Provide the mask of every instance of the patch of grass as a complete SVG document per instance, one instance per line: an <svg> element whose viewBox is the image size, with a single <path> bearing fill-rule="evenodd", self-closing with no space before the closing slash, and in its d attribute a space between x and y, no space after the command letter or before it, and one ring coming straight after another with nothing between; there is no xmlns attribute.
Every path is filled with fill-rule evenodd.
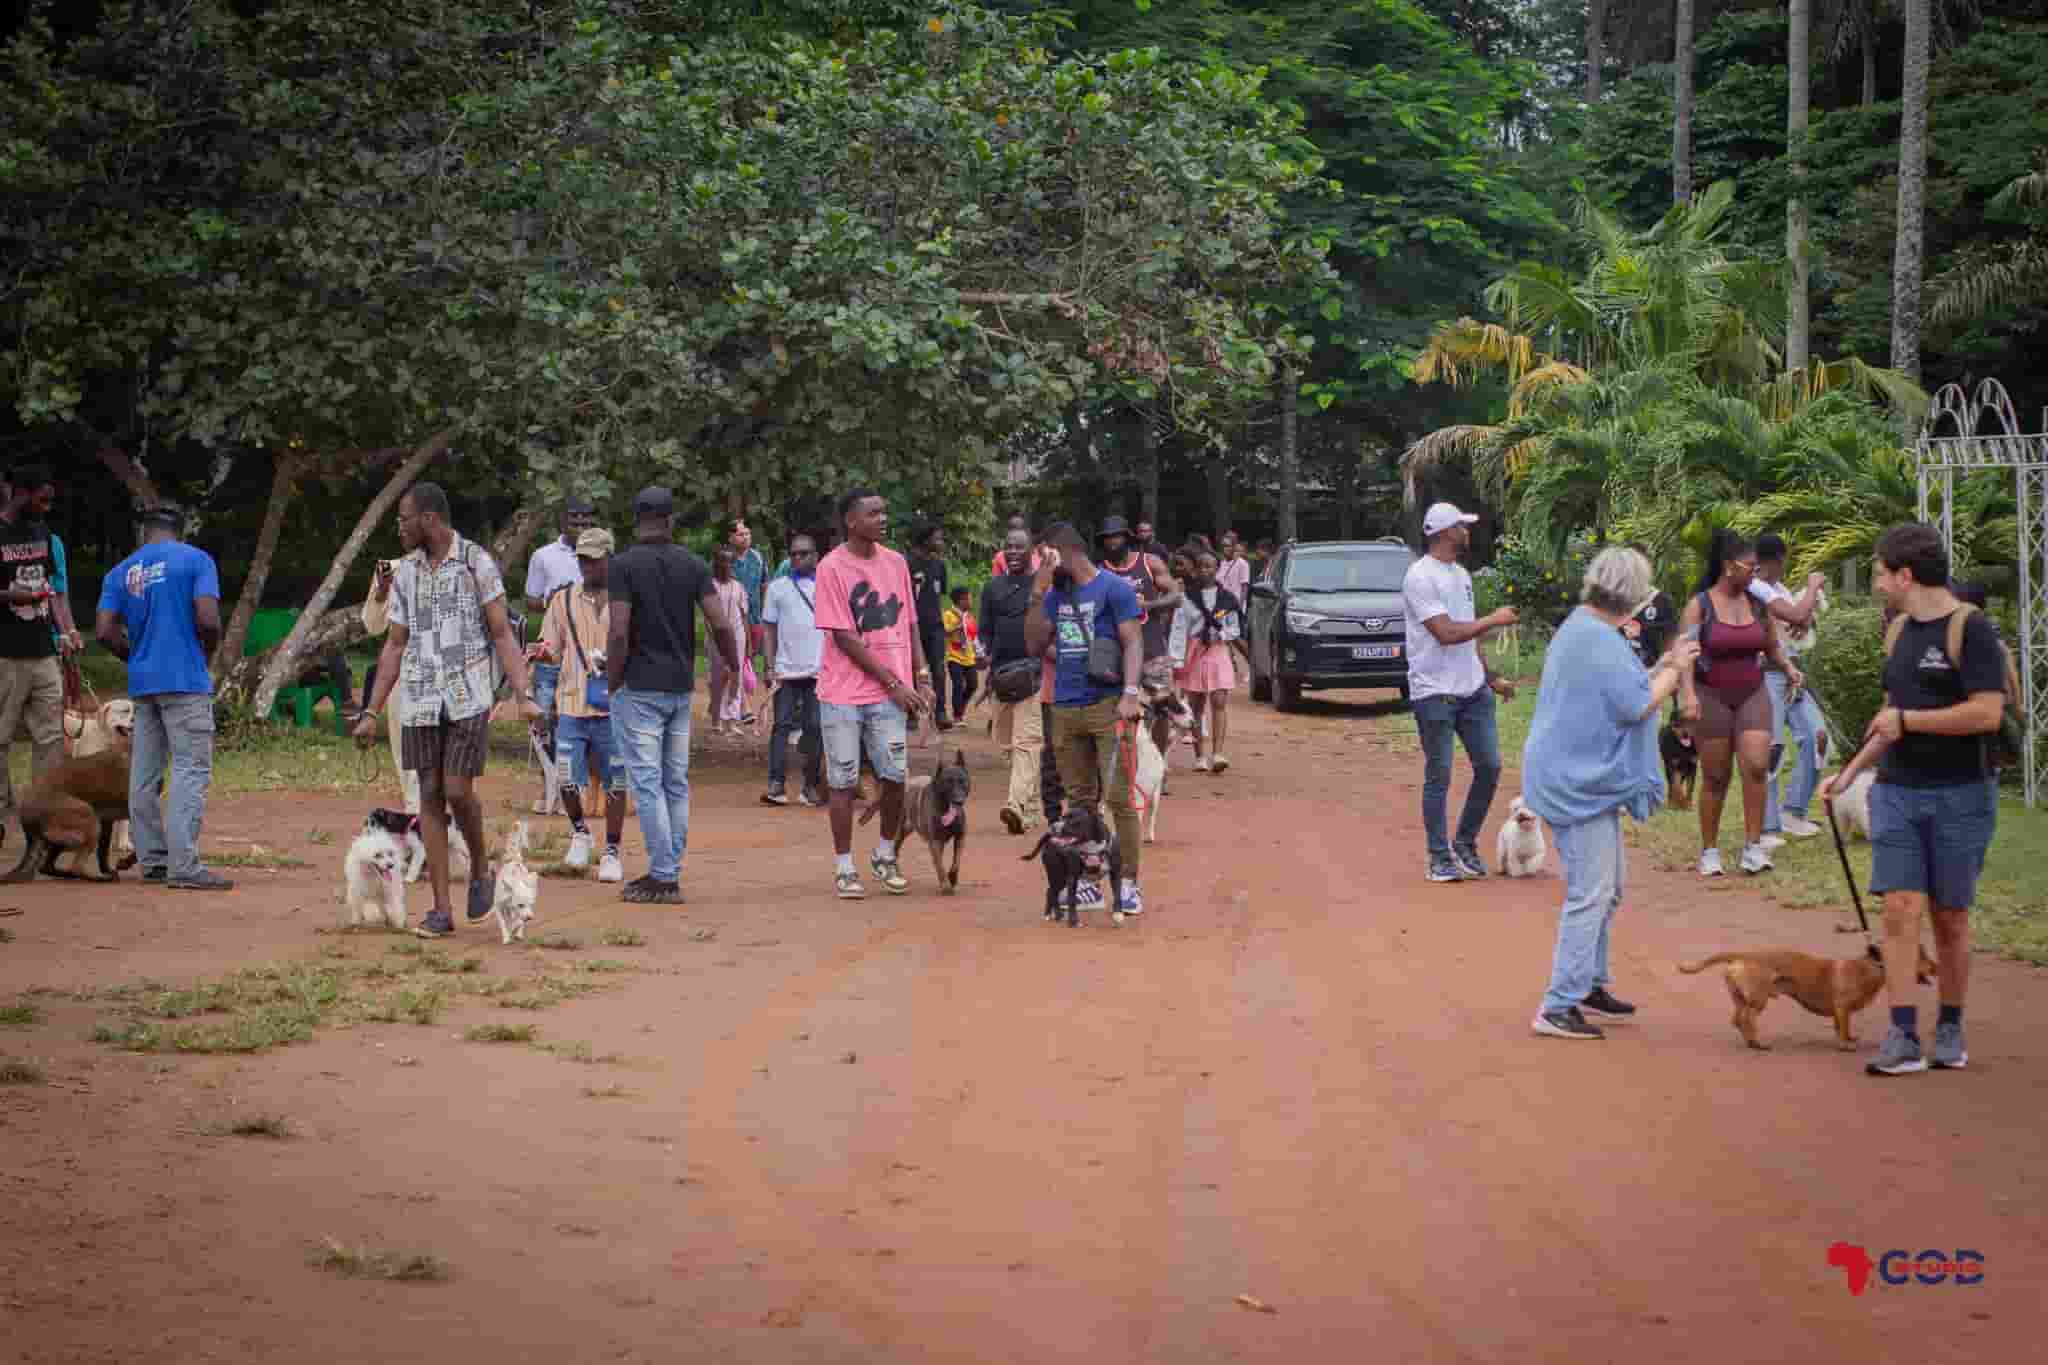
<svg viewBox="0 0 2048 1365"><path fill-rule="evenodd" d="M573 936L558 934L548 934L536 940L534 946L543 949L565 951L580 951L584 946L581 940Z"/></svg>
<svg viewBox="0 0 2048 1365"><path fill-rule="evenodd" d="M296 1135L289 1122L280 1116L260 1115L242 1117L208 1125L204 1130L208 1135L219 1136L257 1137L279 1140L291 1138Z"/></svg>
<svg viewBox="0 0 2048 1365"><path fill-rule="evenodd" d="M624 1061L624 1056L616 1053L596 1053L588 1042L573 1041L568 1043L538 1044L539 1049L563 1060L589 1065L607 1065L618 1064Z"/></svg>
<svg viewBox="0 0 2048 1365"><path fill-rule="evenodd" d="M39 1007L32 1004L19 1003L0 1007L0 1027L30 1027L42 1022L43 1014Z"/></svg>
<svg viewBox="0 0 2048 1365"><path fill-rule="evenodd" d="M135 1021L120 1025L104 1023L96 1024L90 1036L92 1041L134 1052L155 1052L162 1046L162 1031L154 1025Z"/></svg>
<svg viewBox="0 0 2048 1365"><path fill-rule="evenodd" d="M469 974L483 972L485 964L481 957L451 958L444 953L429 952L421 956L420 965L428 971L450 974Z"/></svg>
<svg viewBox="0 0 2048 1365"><path fill-rule="evenodd" d="M484 1024L470 1027L463 1035L467 1041L481 1043L530 1043L536 1040L537 1030L531 1025Z"/></svg>
<svg viewBox="0 0 2048 1365"><path fill-rule="evenodd" d="M328 846L333 844L335 837L332 832L323 830L312 830L307 837L309 843L318 846Z"/></svg>
<svg viewBox="0 0 2048 1365"><path fill-rule="evenodd" d="M646 946L646 939L639 931L625 928L605 928L598 936L598 941L602 946L622 948L634 948Z"/></svg>
<svg viewBox="0 0 2048 1365"><path fill-rule="evenodd" d="M209 850L203 860L210 865L241 868L281 870L307 868L309 863L291 855L260 848L253 848L247 852L230 852L217 849Z"/></svg>
<svg viewBox="0 0 2048 1365"><path fill-rule="evenodd" d="M597 959L576 964L576 969L588 973L611 973L630 972L636 970L632 965L621 961L606 959Z"/></svg>
<svg viewBox="0 0 2048 1365"><path fill-rule="evenodd" d="M583 1087L580 1093L584 1099L625 1099L633 1097L633 1092L624 1085L615 1085L600 1087Z"/></svg>
<svg viewBox="0 0 2048 1365"><path fill-rule="evenodd" d="M31 1062L12 1058L0 1060L0 1085L21 1085L42 1084L47 1079L43 1067Z"/></svg>
<svg viewBox="0 0 2048 1365"><path fill-rule="evenodd" d="M588 868L581 869L572 867L565 862L555 861L535 864L538 876L548 879L580 880L587 878Z"/></svg>
<svg viewBox="0 0 2048 1365"><path fill-rule="evenodd" d="M431 1254L349 1246L330 1239L316 1246L308 1256L309 1266L350 1278L416 1283L443 1282L449 1277L449 1268L445 1262Z"/></svg>

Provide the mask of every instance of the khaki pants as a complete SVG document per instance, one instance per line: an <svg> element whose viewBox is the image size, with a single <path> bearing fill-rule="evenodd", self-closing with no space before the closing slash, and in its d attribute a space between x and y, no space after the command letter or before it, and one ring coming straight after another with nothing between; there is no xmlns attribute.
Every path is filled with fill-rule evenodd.
<svg viewBox="0 0 2048 1365"><path fill-rule="evenodd" d="M37 659L0 659L0 812L11 812L16 803L9 767L5 760L18 731L25 729L32 745L32 780L63 759L63 687L61 665L56 656Z"/></svg>
<svg viewBox="0 0 2048 1365"><path fill-rule="evenodd" d="M1010 771L1008 791L1004 809L1016 812L1027 831L1041 823L1043 812L1040 788L1040 764L1045 740L1041 707L1034 693L1019 703L996 703L994 722L994 738L999 747L1009 755Z"/></svg>
<svg viewBox="0 0 2048 1365"><path fill-rule="evenodd" d="M1053 706L1053 742L1061 780L1069 806L1092 806L1105 798L1119 837L1124 877L1137 881L1141 855L1140 821L1131 799L1131 775L1119 756L1116 731L1118 699L1112 698L1084 707Z"/></svg>

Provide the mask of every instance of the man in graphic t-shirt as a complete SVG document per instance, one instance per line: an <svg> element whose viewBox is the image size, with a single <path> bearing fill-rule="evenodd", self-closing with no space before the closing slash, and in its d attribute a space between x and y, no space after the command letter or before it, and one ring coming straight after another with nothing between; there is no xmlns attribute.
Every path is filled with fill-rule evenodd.
<svg viewBox="0 0 2048 1365"><path fill-rule="evenodd" d="M63 757L62 718L63 681L58 652L73 653L79 643L61 590L60 548L45 522L56 496L53 478L46 466L30 466L14 470L5 504L0 504L0 834L15 802L7 761L17 731L26 727L32 744L32 775L39 775Z"/></svg>
<svg viewBox="0 0 2048 1365"><path fill-rule="evenodd" d="M898 865L897 844L902 822L907 761L907 722L934 705L933 677L919 628L912 577L905 558L880 543L889 526L886 501L869 489L855 489L840 499L839 514L847 540L821 561L817 574L815 621L824 636L818 688L835 859L835 892L842 899L861 899L865 893L852 859L853 798L864 754L880 786L880 839L870 859L870 870L891 894L904 894L909 886Z"/></svg>
<svg viewBox="0 0 2048 1365"><path fill-rule="evenodd" d="M1144 910L1139 880L1142 842L1131 790L1131 762L1120 759L1118 739L1138 723L1144 653L1138 597L1130 582L1095 565L1086 541L1072 525L1062 522L1046 528L1045 543L1055 557L1038 571L1033 586L1034 609L1025 621L1027 652L1040 657L1051 654L1054 672L1052 737L1061 779L1072 805L1085 808L1107 799L1121 846L1123 882L1111 891L1121 912L1134 915ZM1115 657L1114 667L1090 664L1096 655Z"/></svg>
<svg viewBox="0 0 2048 1365"><path fill-rule="evenodd" d="M1427 551L1408 568L1403 587L1410 696L1425 755L1422 807L1428 850L1427 879L1436 883L1480 879L1487 874L1477 844L1501 771L1494 696L1513 699L1514 684L1493 674L1477 643L1490 632L1516 623L1516 610L1506 606L1476 621L1471 575L1456 559L1470 543L1470 525L1479 519L1443 501L1429 507L1422 524ZM1472 778L1454 839L1446 831L1447 804L1455 747L1462 740L1472 767Z"/></svg>
<svg viewBox="0 0 2048 1365"><path fill-rule="evenodd" d="M1972 611L1963 624L1959 659L1950 650L1951 617L1964 608L1950 588L1948 553L1937 529L1910 523L1887 530L1875 547L1873 593L1906 618L1884 662L1885 705L1871 720L1861 750L1819 789L1824 802L1848 787L1865 767L1878 767L1868 800L1872 854L1872 890L1884 897L1886 990L1893 1022L1867 1072L1887 1076L1967 1066L1963 1021L1970 952L1968 913L1996 825L1999 792L1987 741L2000 727L2005 703L2006 658L1994 627L1982 611ZM1930 1058L1922 1054L1916 1005L1920 921L1930 913L1939 967L1939 1011Z"/></svg>

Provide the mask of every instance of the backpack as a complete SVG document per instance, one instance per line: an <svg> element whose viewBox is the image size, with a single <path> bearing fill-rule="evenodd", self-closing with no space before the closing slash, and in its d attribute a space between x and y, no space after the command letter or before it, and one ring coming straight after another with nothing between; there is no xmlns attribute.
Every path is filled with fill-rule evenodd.
<svg viewBox="0 0 2048 1365"><path fill-rule="evenodd" d="M2023 752L2025 726L2020 709L2022 694L2018 673L2011 650L2001 638L1998 642L2003 666L2004 704L1998 729L1983 736L1987 766L1993 771L2018 762ZM1960 603L1949 619L1943 649L1951 664L1960 672L1967 619L1979 609L1970 603ZM1883 650L1888 661L1910 617L1901 611L1886 628Z"/></svg>

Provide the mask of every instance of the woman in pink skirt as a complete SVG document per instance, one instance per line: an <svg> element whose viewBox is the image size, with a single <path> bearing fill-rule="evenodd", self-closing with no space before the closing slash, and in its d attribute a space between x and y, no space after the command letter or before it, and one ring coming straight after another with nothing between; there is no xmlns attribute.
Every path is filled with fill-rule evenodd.
<svg viewBox="0 0 2048 1365"><path fill-rule="evenodd" d="M1186 598L1178 613L1187 643L1185 666L1175 675L1198 720L1196 771L1222 773L1230 766L1222 748L1227 740L1229 699L1238 679L1233 654L1242 652L1243 609L1235 594L1215 583L1220 560L1213 550L1197 550L1190 557L1194 566Z"/></svg>

